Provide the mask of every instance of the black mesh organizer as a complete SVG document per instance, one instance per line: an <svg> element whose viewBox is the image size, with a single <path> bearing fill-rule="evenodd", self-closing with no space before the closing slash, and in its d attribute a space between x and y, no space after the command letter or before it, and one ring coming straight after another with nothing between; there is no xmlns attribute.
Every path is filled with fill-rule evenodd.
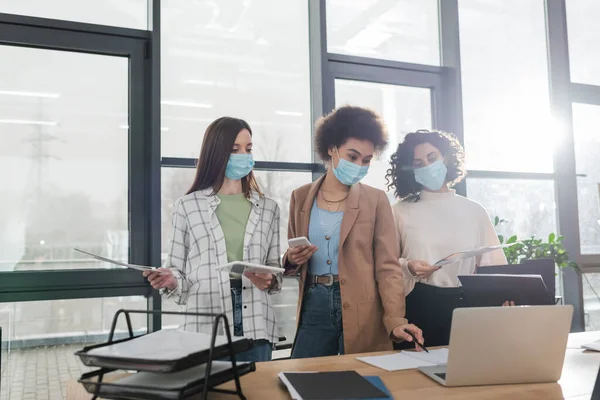
<svg viewBox="0 0 600 400"><path fill-rule="evenodd" d="M255 370L255 363L236 363L235 355L252 348L253 344L251 340L244 338L232 339L226 314L189 313L185 312L162 312L163 314L199 316L213 318L212 335L180 331L160 331L134 337L131 322L130 314L152 314L161 312L141 310L119 310L114 317L107 343L87 347L75 353L86 366L100 367L100 369L81 375L79 381L89 393L93 395L93 400L99 397L117 400L128 400L143 399L156 400L187 399L193 396L201 395L200 399L206 399L209 391L232 394L244 399L239 378ZM116 326L120 315L125 315L129 337L121 340L113 340ZM235 381L236 390L217 389L218 386L231 380ZM218 336L219 324L222 320L224 335ZM229 361L218 361L226 357Z"/></svg>

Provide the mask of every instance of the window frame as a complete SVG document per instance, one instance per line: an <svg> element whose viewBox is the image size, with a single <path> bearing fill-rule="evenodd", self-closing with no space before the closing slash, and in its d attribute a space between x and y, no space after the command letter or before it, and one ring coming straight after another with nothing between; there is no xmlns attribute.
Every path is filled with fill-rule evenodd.
<svg viewBox="0 0 600 400"><path fill-rule="evenodd" d="M153 234L150 229L156 218L152 211L154 199L149 195L152 182L152 158L156 156L156 136L160 134L159 127L151 117L151 106L155 101L152 97L152 84L153 78L151 50L152 32L147 31L7 14L0 14L0 46L18 46L36 49L65 51L127 58L129 66L128 99L129 116L128 151L128 198L129 262L147 265L157 265L156 258L151 254ZM69 270L17 271L0 273L0 302L31 301L140 295L151 296L151 288L143 277L137 272L125 269L78 269Z"/></svg>

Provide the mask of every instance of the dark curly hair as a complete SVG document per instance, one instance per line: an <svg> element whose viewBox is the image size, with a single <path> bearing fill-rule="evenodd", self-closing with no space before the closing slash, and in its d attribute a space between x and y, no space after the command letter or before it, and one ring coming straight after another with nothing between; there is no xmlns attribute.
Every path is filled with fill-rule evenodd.
<svg viewBox="0 0 600 400"><path fill-rule="evenodd" d="M415 180L413 164L415 147L424 143L428 143L437 148L445 159L445 162L448 170L446 180L452 187L466 177L466 172L464 158L464 149L456 137L452 134L440 131L419 130L413 133L408 133L404 139L398 146L397 151L391 156L390 163L391 168L387 170L386 178L389 190L394 190L395 196L404 201L416 202L420 200L420 194L423 187Z"/></svg>
<svg viewBox="0 0 600 400"><path fill-rule="evenodd" d="M386 148L388 144L388 136L387 129L382 119L377 113L370 109L354 106L347 105L338 108L326 115L321 117L316 124L315 143L315 147L322 161L327 162L330 158L328 151L329 149L343 145L349 139L368 140L373 144L377 155L381 154Z"/></svg>

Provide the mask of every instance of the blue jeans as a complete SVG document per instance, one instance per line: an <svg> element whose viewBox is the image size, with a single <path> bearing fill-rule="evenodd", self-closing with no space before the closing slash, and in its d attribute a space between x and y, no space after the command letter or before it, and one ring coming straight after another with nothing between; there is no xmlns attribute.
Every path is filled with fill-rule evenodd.
<svg viewBox="0 0 600 400"><path fill-rule="evenodd" d="M252 349L238 354L236 354L236 361L253 362L271 361L272 357L272 344L267 340L262 339L254 341L254 345ZM243 336L242 300L242 288L231 288L234 318L233 328L234 326L234 336ZM224 359L229 361L229 356Z"/></svg>
<svg viewBox="0 0 600 400"><path fill-rule="evenodd" d="M303 358L329 356L344 354L344 341L342 319L341 296L339 282L331 286L317 285L312 285L307 288L304 295L300 322L291 358Z"/></svg>

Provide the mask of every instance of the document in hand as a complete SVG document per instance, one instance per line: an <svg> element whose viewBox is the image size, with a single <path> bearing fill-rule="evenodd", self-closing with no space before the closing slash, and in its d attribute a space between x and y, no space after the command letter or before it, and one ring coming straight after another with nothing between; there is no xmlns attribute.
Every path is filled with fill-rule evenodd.
<svg viewBox="0 0 600 400"><path fill-rule="evenodd" d="M285 272L284 268L267 266L240 261L235 261L224 265L216 266L215 269L219 271L227 272L240 275L247 271L256 273L261 274L277 274Z"/></svg>
<svg viewBox="0 0 600 400"><path fill-rule="evenodd" d="M391 398L387 392L380 389L370 380L360 375L355 371L336 371L332 372L282 372L278 374L279 378L286 386L293 400L316 400L329 399L333 400L354 399L378 399L385 400Z"/></svg>
<svg viewBox="0 0 600 400"><path fill-rule="evenodd" d="M442 266L454 263L473 257L487 253L492 251L497 250L514 245L516 243L511 243L513 244L508 244L482 247L475 249L467 251L459 252L454 253L447 256L435 263L434 266Z"/></svg>
<svg viewBox="0 0 600 400"><path fill-rule="evenodd" d="M427 366L446 365L448 358L448 349L446 348L429 350L429 353L408 351L400 351L402 352L381 356L357 357L357 360L388 371L394 371L412 369Z"/></svg>
<svg viewBox="0 0 600 400"><path fill-rule="evenodd" d="M101 261L103 261L108 263L125 267L140 271L152 270L156 269L155 267L147 266L132 264L125 263L115 260L103 257L74 247L74 250L92 257Z"/></svg>

